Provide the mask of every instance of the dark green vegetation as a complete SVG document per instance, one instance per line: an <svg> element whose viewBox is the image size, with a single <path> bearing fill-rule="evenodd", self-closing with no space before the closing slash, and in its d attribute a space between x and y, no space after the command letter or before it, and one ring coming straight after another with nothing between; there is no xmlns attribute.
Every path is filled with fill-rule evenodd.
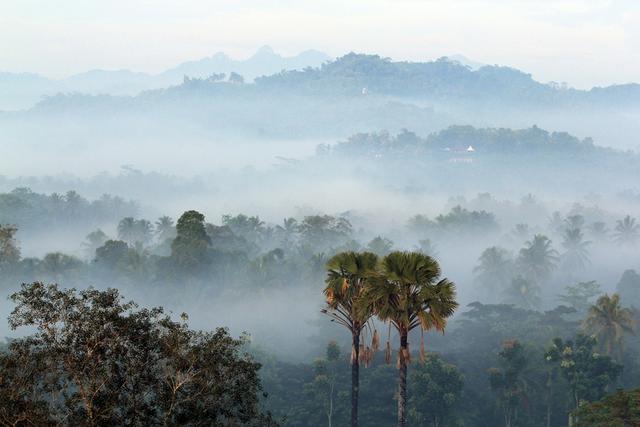
<svg viewBox="0 0 640 427"><path fill-rule="evenodd" d="M623 427L640 425L640 389L629 391L618 391L614 394L606 397L599 401L582 405L576 413L577 422L575 426L582 427Z"/></svg>
<svg viewBox="0 0 640 427"><path fill-rule="evenodd" d="M109 207L79 197L55 197L22 190L0 195L1 222L0 233L0 280L4 295L16 294L3 311L18 329L2 357L4 389L4 416L17 409L40 421L54 423L65 417L81 425L116 424L129 413L171 424L213 424L229 417L260 423L268 410L279 424L292 426L347 425L356 413L359 425L485 426L545 426L586 425L613 414L623 420L634 416L633 393L615 394L617 388L631 390L640 386L640 340L635 335L640 297L637 252L640 230L632 213L637 211L637 197L629 194L559 206L528 195L518 201L500 200L489 194L453 199L441 211L407 211L400 226L380 224L358 211L332 215L315 212L271 224L254 215L224 215L216 225L197 210L186 211L175 220L163 215L156 220L141 218L131 203L122 203L133 210L113 214ZM165 387L192 367L215 377L221 360L236 367L228 388L211 390L209 384L196 382L203 397L193 404L186 390L173 410ZM21 233L53 233L73 229L68 199L82 201L73 235L86 235L86 240L65 243L74 253L23 243ZM173 313L190 312L190 323L207 332L195 332L152 307L163 306ZM113 287L144 305L141 309L122 301ZM83 397L80 386L94 387L95 402ZM143 369L137 365L145 354L155 359ZM36 284L18 288L18 283L59 283L59 288ZM140 402L129 391L141 390L149 396ZM440 270L457 285L457 297L453 296L451 282L441 277ZM321 313L325 299L334 323ZM94 342L98 354L81 351ZM216 404L230 397L238 406ZM232 339L246 329L251 338ZM229 325L230 333L215 328ZM244 393L232 392L239 383Z"/></svg>
<svg viewBox="0 0 640 427"><path fill-rule="evenodd" d="M225 329L219 328L213 332L197 332L189 329L184 314L181 322L174 322L159 309L140 309L133 303L123 301L117 290L64 291L53 285L47 286L37 282L26 286L10 297L16 306L8 320L12 328L28 327L36 331L31 335L11 341L7 349L0 354L0 422L3 426L52 425L97 426L130 425L182 425L205 426L253 425L260 426L275 425L269 416L261 413L258 393L262 390L258 372L260 365L242 351L246 341L232 339Z"/></svg>

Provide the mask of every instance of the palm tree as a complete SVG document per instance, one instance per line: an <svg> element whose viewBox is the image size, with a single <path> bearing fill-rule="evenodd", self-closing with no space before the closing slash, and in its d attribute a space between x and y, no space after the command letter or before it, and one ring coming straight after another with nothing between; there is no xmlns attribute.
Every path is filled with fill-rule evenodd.
<svg viewBox="0 0 640 427"><path fill-rule="evenodd" d="M132 217L125 217L119 222L117 227L118 237L122 240L126 242L131 244L135 242L136 232L136 220Z"/></svg>
<svg viewBox="0 0 640 427"><path fill-rule="evenodd" d="M168 216L161 216L155 223L155 233L160 244L168 239L173 239L176 235L176 231L174 222L172 218Z"/></svg>
<svg viewBox="0 0 640 427"><path fill-rule="evenodd" d="M636 219L631 217L630 215L626 215L623 219L616 222L615 233L614 237L616 242L622 244L636 244L640 237L640 226L636 224Z"/></svg>
<svg viewBox="0 0 640 427"><path fill-rule="evenodd" d="M455 285L445 278L439 280L441 272L438 264L432 257L416 252L401 252L395 251L386 256L382 262L380 275L365 288L365 297L362 302L383 321L388 321L398 332L400 339L400 347L398 355L399 380L398 395L398 426L402 427L406 426L407 376L407 365L410 361L408 337L410 331L418 327L423 331L433 329L444 332L447 318L453 314L458 305L455 299ZM424 346L421 345L421 356L424 356Z"/></svg>
<svg viewBox="0 0 640 427"><path fill-rule="evenodd" d="M369 279L374 275L378 264L378 256L369 252L358 253L354 252L343 252L335 255L326 264L327 271L326 286L324 290L327 306L322 312L330 316L333 321L347 328L352 335L351 370L352 375L351 400L351 427L357 426L358 420L359 367L361 357L366 356L368 363L372 350L367 348L361 353L360 334L372 315L360 302ZM371 348L375 350L378 345L378 333L374 330Z"/></svg>
<svg viewBox="0 0 640 427"><path fill-rule="evenodd" d="M596 301L595 305L591 306L584 322L584 328L590 333L596 335L599 345L605 352L616 360L621 362L624 345L624 335L627 333L635 334L635 322L632 309L621 307L619 294L614 294L610 297L606 293Z"/></svg>
<svg viewBox="0 0 640 427"><path fill-rule="evenodd" d="M281 244L285 247L291 247L295 242L295 236L299 229L298 221L294 218L285 218L282 225L276 226L276 232L280 237Z"/></svg>
<svg viewBox="0 0 640 427"><path fill-rule="evenodd" d="M566 229L563 236L562 246L565 248L566 252L562 255L564 267L571 272L584 268L590 261L588 247L591 243L590 241L585 241L584 236L580 228L572 228L570 229Z"/></svg>
<svg viewBox="0 0 640 427"><path fill-rule="evenodd" d="M494 292L499 289L503 290L509 285L513 270L513 261L508 251L499 247L494 246L484 250L478 260L479 264L473 270L479 283L488 291Z"/></svg>
<svg viewBox="0 0 640 427"><path fill-rule="evenodd" d="M557 252L552 248L550 239L543 235L536 234L531 241L526 242L525 247L520 250L518 262L526 278L536 283L540 283L546 280L550 277L555 265L557 258Z"/></svg>

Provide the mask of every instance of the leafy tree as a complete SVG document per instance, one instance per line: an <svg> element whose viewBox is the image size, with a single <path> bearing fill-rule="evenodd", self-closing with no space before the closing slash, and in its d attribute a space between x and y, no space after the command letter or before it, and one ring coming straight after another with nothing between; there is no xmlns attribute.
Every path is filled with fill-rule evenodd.
<svg viewBox="0 0 640 427"><path fill-rule="evenodd" d="M498 229L498 225L493 214L485 211L470 211L458 205L452 208L450 212L445 215L440 215L435 218L435 222L440 229L449 231L460 232L486 233Z"/></svg>
<svg viewBox="0 0 640 427"><path fill-rule="evenodd" d="M223 215L222 220L222 224L230 228L235 235L242 237L250 242L261 242L261 241L266 230L264 221L263 223L258 216L249 216L241 214L235 216L227 215Z"/></svg>
<svg viewBox="0 0 640 427"><path fill-rule="evenodd" d="M625 245L635 245L640 238L640 226L636 224L636 219L631 217L630 215L626 215L623 219L616 222L614 237L615 241L620 244Z"/></svg>
<svg viewBox="0 0 640 427"><path fill-rule="evenodd" d="M596 338L580 334L573 340L564 341L559 338L555 338L552 345L548 349L545 355L546 360L558 366L562 376L569 383L570 399L570 411L575 411L582 401L592 401L600 399L605 393L608 386L616 381L621 372L622 367L614 362L610 357L598 354L594 350L597 343ZM569 420L569 425L573 425L574 417L570 413Z"/></svg>
<svg viewBox="0 0 640 427"><path fill-rule="evenodd" d="M393 247L393 243L390 239L384 238L380 236L377 236L368 243L366 249L371 252L379 256L384 256L391 252Z"/></svg>
<svg viewBox="0 0 640 427"><path fill-rule="evenodd" d="M119 240L107 240L102 246L96 249L95 254L95 262L99 265L103 266L107 269L115 269L129 254L130 249L126 242Z"/></svg>
<svg viewBox="0 0 640 427"><path fill-rule="evenodd" d="M599 298L595 304L589 308L584 324L585 330L593 334L597 337L599 346L607 355L611 356L616 360L621 361L624 345L624 340L625 334L635 334L635 322L632 310L622 307L620 301L620 296L617 294L610 295L605 294Z"/></svg>
<svg viewBox="0 0 640 427"><path fill-rule="evenodd" d="M332 247L335 247L346 241L352 233L352 228L351 224L346 218L340 217L335 217L327 215L314 215L305 217L299 226L299 231L304 242L320 251L326 250Z"/></svg>
<svg viewBox="0 0 640 427"><path fill-rule="evenodd" d="M82 245L89 259L94 259L96 249L104 245L104 244L109 238L100 228L88 234L85 238L85 241Z"/></svg>
<svg viewBox="0 0 640 427"><path fill-rule="evenodd" d="M98 270L107 277L122 275L128 276L132 279L140 280L145 272L143 268L144 257L139 252L132 248L125 242L118 240L108 240L105 244L96 250L95 263Z"/></svg>
<svg viewBox="0 0 640 427"><path fill-rule="evenodd" d="M335 410L334 400L336 396L336 384L338 380L337 373L337 364L340 358L340 349L336 342L332 341L327 346L325 358L316 360L314 364L315 373L315 377L312 384L310 384L309 391L315 398L321 402L327 418L328 427L332 427Z"/></svg>
<svg viewBox="0 0 640 427"><path fill-rule="evenodd" d="M366 286L363 300L382 321L388 321L398 332L400 339L400 346L398 354L399 381L398 390L398 427L406 426L407 414L406 410L407 394L407 366L411 358L408 340L409 331L419 327L423 331L433 329L444 332L447 320L453 313L458 305L455 299L455 285L445 278L439 280L441 273L438 263L428 256L413 252L392 252L382 260L381 280L373 281L370 286ZM422 346L420 354L424 357L424 350Z"/></svg>
<svg viewBox="0 0 640 427"><path fill-rule="evenodd" d="M623 427L636 426L640 425L640 389L630 390L631 391L618 390L613 394L605 397L599 401L595 402L582 404L575 413L577 420L575 427Z"/></svg>
<svg viewBox="0 0 640 427"><path fill-rule="evenodd" d="M565 295L559 295L558 299L563 303L570 307L574 308L581 316L585 314L591 305L593 298L601 294L601 289L600 284L595 281L591 281L587 282L580 282L572 286L565 286Z"/></svg>
<svg viewBox="0 0 640 427"><path fill-rule="evenodd" d="M361 333L372 313L362 308L362 299L369 280L375 273L378 261L377 255L369 252L360 253L344 252L336 255L327 262L327 274L325 292L327 307L323 312L330 316L333 321L345 327L351 332L352 338L351 365L351 378L352 382L351 395L351 426L357 426L358 420L359 369L361 357L364 357L366 362L370 359L372 350L359 341ZM377 332L374 332L372 346L374 351L378 345Z"/></svg>
<svg viewBox="0 0 640 427"><path fill-rule="evenodd" d="M57 283L61 282L63 277L66 277L76 271L83 267L82 261L74 257L58 252L47 253L40 264L40 267L45 276Z"/></svg>
<svg viewBox="0 0 640 427"><path fill-rule="evenodd" d="M502 369L496 368L489 369L489 381L492 389L498 393L498 402L503 411L505 427L510 427L514 425L518 422L518 411L527 399L527 386L523 378L523 373L528 363L524 348L518 340L512 339L504 342L501 350L499 353L500 360L503 366Z"/></svg>
<svg viewBox="0 0 640 427"><path fill-rule="evenodd" d="M617 293L624 302L637 309L640 309L640 275L634 270L625 270L616 287Z"/></svg>
<svg viewBox="0 0 640 427"><path fill-rule="evenodd" d="M0 349L0 424L4 426L25 426L29 425L40 426L53 426L57 424L49 408L49 404L42 395L42 372L43 362L42 358L36 358L29 345L25 345L18 342L12 342L9 349Z"/></svg>
<svg viewBox="0 0 640 427"><path fill-rule="evenodd" d="M205 228L207 236L211 239L211 248L219 251L228 252L243 252L247 254L257 254L259 251L259 247L253 242L249 241L245 238L234 233L228 225L218 226L211 224L206 224Z"/></svg>
<svg viewBox="0 0 640 427"><path fill-rule="evenodd" d="M17 188L8 193L0 193L0 222L14 224L26 233L41 230L49 230L55 227L65 227L80 224L96 227L105 223L115 221L126 216L133 216L138 209L135 203L105 194L99 199L90 201L80 196L76 192L72 191L64 195L54 193L49 195L36 193L27 188Z"/></svg>
<svg viewBox="0 0 640 427"><path fill-rule="evenodd" d="M529 240L520 251L517 263L522 270L525 277L535 283L540 284L549 279L554 269L557 258L557 252L552 248L550 239L537 233L530 242Z"/></svg>
<svg viewBox="0 0 640 427"><path fill-rule="evenodd" d="M16 305L9 319L11 328L25 327L34 328L35 334L10 342L8 354L1 356L3 391L12 400L0 402L0 414L15 423L28 419L59 425L272 425L270 418L261 412L258 395L262 388L258 374L260 366L242 351L245 341L232 339L224 328L212 332L191 331L186 324L174 322L159 309L138 309L133 302L124 302L116 290L59 290L56 285L24 284L21 290L10 297ZM18 406L7 406L17 401Z"/></svg>
<svg viewBox="0 0 640 427"><path fill-rule="evenodd" d="M409 417L414 425L432 425L436 427L440 427L455 419L454 410L461 398L464 382L464 377L458 368L454 365L446 363L439 355L428 353L424 363L417 365L409 377L409 387L411 391L411 396L408 403L409 409Z"/></svg>
<svg viewBox="0 0 640 427"><path fill-rule="evenodd" d="M192 210L184 213L178 220L176 228L176 237L173 241L171 247L172 250L171 257L178 269L182 272L200 272L209 260L209 255L208 250L211 245L211 239L207 234L204 221L205 217L201 213Z"/></svg>
<svg viewBox="0 0 640 427"><path fill-rule="evenodd" d="M17 263L20 259L20 250L15 239L15 235L17 231L16 227L0 225L0 272L4 272Z"/></svg>

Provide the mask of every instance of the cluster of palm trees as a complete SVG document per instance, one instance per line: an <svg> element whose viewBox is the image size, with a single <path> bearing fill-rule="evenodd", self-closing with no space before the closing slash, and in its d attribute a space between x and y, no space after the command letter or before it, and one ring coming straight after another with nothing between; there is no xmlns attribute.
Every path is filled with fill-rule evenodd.
<svg viewBox="0 0 640 427"><path fill-rule="evenodd" d="M399 376L397 399L398 403L398 426L406 426L407 378L407 366L411 359L408 338L411 331L419 327L422 332L433 329L444 332L448 318L452 315L457 307L455 285L446 278L442 278L439 264L432 257L416 252L402 252L396 251L381 258L370 252L345 252L337 254L328 261L325 293L327 306L323 312L350 331L352 336L352 351L351 358L352 376L351 399L351 426L357 426L358 417L359 367L361 362L368 363L379 346L379 334L370 321L375 317L397 330L400 340L397 361ZM365 345L361 340L361 334L371 334L371 346ZM391 345L387 342L385 355L388 364L391 359ZM420 359L424 362L425 355L423 338L420 350Z"/></svg>

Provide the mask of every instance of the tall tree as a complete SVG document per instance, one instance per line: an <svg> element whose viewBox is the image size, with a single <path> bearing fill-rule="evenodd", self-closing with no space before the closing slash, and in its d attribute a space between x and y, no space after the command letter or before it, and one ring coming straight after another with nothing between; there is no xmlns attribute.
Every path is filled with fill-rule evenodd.
<svg viewBox="0 0 640 427"><path fill-rule="evenodd" d="M11 267L20 260L20 250L15 239L15 235L17 231L16 227L0 225L0 272L3 272Z"/></svg>
<svg viewBox="0 0 640 427"><path fill-rule="evenodd" d="M263 415L260 406L261 381L258 372L260 365L243 351L246 341L233 339L223 327L211 332L200 332L189 329L184 314L182 322L175 322L159 308L139 309L133 302L124 302L117 290L60 290L57 286L35 283L26 285L10 297L16 306L9 318L11 328L26 327L33 331L31 335L12 341L7 352L0 355L0 424L5 425L76 425L80 426L141 425L247 425L273 426L270 417Z"/></svg>
<svg viewBox="0 0 640 427"><path fill-rule="evenodd" d="M198 273L208 261L208 251L211 245L211 239L205 230L204 215L196 211L192 210L184 213L178 220L176 228L177 234L171 245L171 258L181 272Z"/></svg>
<svg viewBox="0 0 640 427"><path fill-rule="evenodd" d="M149 221L142 219L137 220L132 217L124 217L119 223L117 229L119 238L131 245L135 245L137 243L146 244L151 241L153 234L153 226Z"/></svg>
<svg viewBox="0 0 640 427"><path fill-rule="evenodd" d="M597 354L594 349L598 341L593 337L580 334L573 340L564 341L559 338L555 338L545 354L545 359L558 367L563 378L568 382L570 395L569 396L570 405L569 420L569 426L574 425L575 421L574 412L583 401L593 401L601 398L605 393L608 386L616 381L623 367L612 361L610 357Z"/></svg>
<svg viewBox="0 0 640 427"><path fill-rule="evenodd" d="M372 314L361 301L369 280L374 276L378 262L378 258L375 254L368 252L359 253L351 252L344 252L336 255L329 260L326 265L327 271L326 285L324 292L326 298L327 308L322 311L331 317L333 321L345 327L351 332L352 338L351 367L352 372L351 403L351 426L355 427L358 423L359 367L362 349L366 352L367 348L363 348L360 339L361 333ZM374 332L372 346L374 350L377 346L377 332Z"/></svg>
<svg viewBox="0 0 640 427"><path fill-rule="evenodd" d="M555 267L557 256L557 252L552 248L550 239L543 235L536 234L531 241L528 241L520 251L519 256L517 261L527 279L539 284L549 279Z"/></svg>
<svg viewBox="0 0 640 427"><path fill-rule="evenodd" d="M564 231L562 245L565 251L562 255L562 261L563 265L567 271L572 272L580 270L590 263L589 252L588 248L591 242L584 239L584 236L580 228L569 228Z"/></svg>
<svg viewBox="0 0 640 427"><path fill-rule="evenodd" d="M491 368L489 371L489 381L492 389L498 393L498 402L503 411L505 427L510 427L516 423L518 415L518 411L527 397L527 386L522 375L528 363L524 348L517 339L505 340L499 355L502 368Z"/></svg>
<svg viewBox="0 0 640 427"><path fill-rule="evenodd" d="M595 304L589 308L584 324L585 330L593 334L597 337L599 345L604 352L618 361L622 361L622 354L624 347L624 340L625 334L635 334L635 322L632 310L621 306L619 294L614 294L610 296L605 294L598 299Z"/></svg>
<svg viewBox="0 0 640 427"><path fill-rule="evenodd" d="M396 251L389 254L382 261L380 277L365 288L365 296L363 300L382 321L389 322L398 332L400 339L398 358L399 382L398 389L398 415L397 422L399 427L405 427L407 419L406 407L407 399L407 366L411 358L408 339L409 332L418 327L423 331L434 329L444 332L448 318L453 314L458 305L455 299L455 285L446 278L440 279L441 273L438 263L432 258L421 253ZM420 355L424 358L424 348L422 344Z"/></svg>
<svg viewBox="0 0 640 427"><path fill-rule="evenodd" d="M337 369L337 364L340 358L340 349L335 341L331 341L327 346L326 353L326 358L316 360L314 364L315 377L312 383L306 386L315 399L321 402L323 408L327 418L327 423L328 427L332 427L334 415L336 411L335 399L336 395L336 384L338 380Z"/></svg>
<svg viewBox="0 0 640 427"><path fill-rule="evenodd" d="M377 236L367 244L367 250L376 254L379 256L384 256L391 252L393 247L393 242L389 239L381 236Z"/></svg>
<svg viewBox="0 0 640 427"><path fill-rule="evenodd" d="M82 243L82 245L88 258L92 260L95 255L95 251L105 243L109 238L100 228L88 234L85 238L85 242Z"/></svg>
<svg viewBox="0 0 640 427"><path fill-rule="evenodd" d="M412 392L409 401L409 416L415 425L431 425L439 427L453 421L455 414L455 408L461 399L464 382L464 378L460 370L455 365L447 363L438 355L430 353L426 357L425 363L417 367L409 377L409 387Z"/></svg>
<svg viewBox="0 0 640 427"><path fill-rule="evenodd" d="M175 238L176 232L173 219L168 216L162 216L156 221L155 226L155 232L158 242L161 243L169 239Z"/></svg>
<svg viewBox="0 0 640 427"><path fill-rule="evenodd" d="M599 283L595 281L591 281L587 282L580 282L574 285L565 287L565 295L559 295L558 298L561 302L576 310L581 318L585 315L592 303L592 299L601 294L601 289Z"/></svg>
<svg viewBox="0 0 640 427"><path fill-rule="evenodd" d="M493 293L497 291L506 289L509 285L513 274L513 262L507 250L494 246L484 250L478 260L478 264L473 270L479 283L487 290Z"/></svg>
<svg viewBox="0 0 640 427"><path fill-rule="evenodd" d="M617 292L622 300L628 305L636 309L640 309L640 275L634 270L625 270L616 287Z"/></svg>

